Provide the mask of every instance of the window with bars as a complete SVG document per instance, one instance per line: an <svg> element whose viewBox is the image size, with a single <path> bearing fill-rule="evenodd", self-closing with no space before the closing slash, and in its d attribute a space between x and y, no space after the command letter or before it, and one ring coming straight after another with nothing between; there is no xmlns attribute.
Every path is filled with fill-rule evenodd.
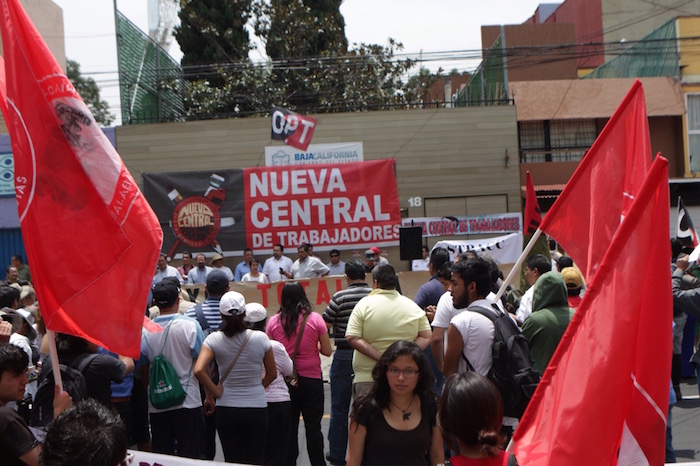
<svg viewBox="0 0 700 466"><path fill-rule="evenodd" d="M585 152L593 143L597 136L596 123L595 119L574 119L570 120L557 120L527 121L518 123L521 155L521 162L527 163L540 162L580 161Z"/></svg>
<svg viewBox="0 0 700 466"><path fill-rule="evenodd" d="M700 172L700 94L687 94L686 98L687 98L686 106L687 110L687 128L688 148L690 171L693 172Z"/></svg>

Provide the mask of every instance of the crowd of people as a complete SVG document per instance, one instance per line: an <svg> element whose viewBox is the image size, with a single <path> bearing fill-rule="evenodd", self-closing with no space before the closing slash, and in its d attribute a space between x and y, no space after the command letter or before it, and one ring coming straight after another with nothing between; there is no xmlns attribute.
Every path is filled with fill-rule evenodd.
<svg viewBox="0 0 700 466"><path fill-rule="evenodd" d="M430 277L412 300L399 293L397 273L375 247L366 251L364 260L340 261L340 252L332 249L328 265L315 256L311 244L300 245L296 262L283 255L284 246L277 244L261 269L250 248L233 270L223 265L223 255L213 255L210 266L204 254L183 253L181 267L171 267L165 254L159 257L152 285L153 320L163 331L143 331L140 358L136 360L109 352L75 336L57 334L56 345L61 368L72 368L85 389L54 391L41 416L36 413L51 367L39 305L31 300L24 301L23 286L32 286L28 268L20 259L9 268L1 293L0 354L0 457L2 464L71 464L70 458L90 458L79 464L122 464L128 444L144 451L210 460L215 457L217 433L226 461L247 464L294 465L299 455L299 419L303 419L308 457L312 465L441 464L448 460L454 465L507 465L515 460L503 450L519 423L504 407L501 388L493 383L494 320L506 315L528 342L533 369L543 374L585 292L584 278L566 255L553 261L537 253L527 259L523 273L529 289L523 294L511 287L499 300L495 297L504 277L493 257L466 253L452 263L447 250L435 248L427 256ZM675 336L685 313L700 314L700 281L691 277L687 258L672 241L672 254ZM287 281L281 289L279 309L268 319L267 309L230 289L231 281ZM341 267L347 286L333 295L325 309L314 309L298 279L340 274ZM321 422L325 406L321 356L331 356L329 450L325 452ZM180 288L184 283L205 284L206 297L198 303ZM667 461L674 461L670 428L667 437ZM678 360L674 337L674 364Z"/></svg>

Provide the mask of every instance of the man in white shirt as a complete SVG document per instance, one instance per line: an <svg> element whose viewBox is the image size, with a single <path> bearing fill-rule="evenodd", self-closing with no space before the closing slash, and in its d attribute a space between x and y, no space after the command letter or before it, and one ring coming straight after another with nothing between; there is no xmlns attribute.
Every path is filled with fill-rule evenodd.
<svg viewBox="0 0 700 466"><path fill-rule="evenodd" d="M298 252L299 258L293 263L290 274L284 274L288 278L300 279L309 278L316 278L327 275L329 272L329 268L316 257L310 255L310 249L309 245L303 244L298 247Z"/></svg>
<svg viewBox="0 0 700 466"><path fill-rule="evenodd" d="M170 277L176 277L182 285L183 280L180 274L176 268L171 266L167 264L167 258L165 254L160 254L157 265L157 269L152 282L152 286L160 282L165 278Z"/></svg>
<svg viewBox="0 0 700 466"><path fill-rule="evenodd" d="M332 249L330 252L330 262L326 264L329 269L329 275L345 275L345 262L340 259L340 251L336 249Z"/></svg>
<svg viewBox="0 0 700 466"><path fill-rule="evenodd" d="M205 284L207 275L214 269L206 265L206 259L205 255L200 253L196 257L196 261L197 267L191 269L187 276L187 284Z"/></svg>
<svg viewBox="0 0 700 466"><path fill-rule="evenodd" d="M422 245L422 259L416 259L412 261L411 268L412 271L429 271L430 255L430 251L427 245Z"/></svg>
<svg viewBox="0 0 700 466"><path fill-rule="evenodd" d="M547 272L551 271L551 261L541 254L536 254L527 258L525 272L525 279L529 286L528 290L524 293L521 299L519 308L516 312L516 319L521 326L527 317L532 313L532 303L534 291L534 284L541 275Z"/></svg>
<svg viewBox="0 0 700 466"><path fill-rule="evenodd" d="M291 259L283 255L284 248L285 247L278 243L273 246L273 256L266 260L263 267L263 272L271 282L286 280L292 277L291 270L293 263Z"/></svg>
<svg viewBox="0 0 700 466"><path fill-rule="evenodd" d="M223 265L224 256L218 253L215 253L212 259L212 269L217 270L224 272L230 282L234 280L234 275L232 270L228 267Z"/></svg>

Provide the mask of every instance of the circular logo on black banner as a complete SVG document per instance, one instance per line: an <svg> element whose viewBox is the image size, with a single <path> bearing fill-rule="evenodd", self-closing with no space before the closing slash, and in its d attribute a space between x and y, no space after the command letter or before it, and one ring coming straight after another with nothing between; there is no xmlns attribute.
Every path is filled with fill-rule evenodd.
<svg viewBox="0 0 700 466"><path fill-rule="evenodd" d="M209 200L204 197L198 196L194 196L183 200L177 204L174 210L172 221L175 234L179 238L186 244L192 247L202 247L214 242L219 231L221 223L219 211L217 207Z"/></svg>

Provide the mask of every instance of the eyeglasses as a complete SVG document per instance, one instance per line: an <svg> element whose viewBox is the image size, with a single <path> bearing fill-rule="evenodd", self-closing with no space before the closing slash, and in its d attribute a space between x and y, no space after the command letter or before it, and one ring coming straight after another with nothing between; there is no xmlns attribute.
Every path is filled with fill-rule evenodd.
<svg viewBox="0 0 700 466"><path fill-rule="evenodd" d="M420 370L408 369L400 369L392 367L391 367L387 369L387 374L398 378L399 374L403 374L405 378L411 378L415 377L419 374Z"/></svg>

